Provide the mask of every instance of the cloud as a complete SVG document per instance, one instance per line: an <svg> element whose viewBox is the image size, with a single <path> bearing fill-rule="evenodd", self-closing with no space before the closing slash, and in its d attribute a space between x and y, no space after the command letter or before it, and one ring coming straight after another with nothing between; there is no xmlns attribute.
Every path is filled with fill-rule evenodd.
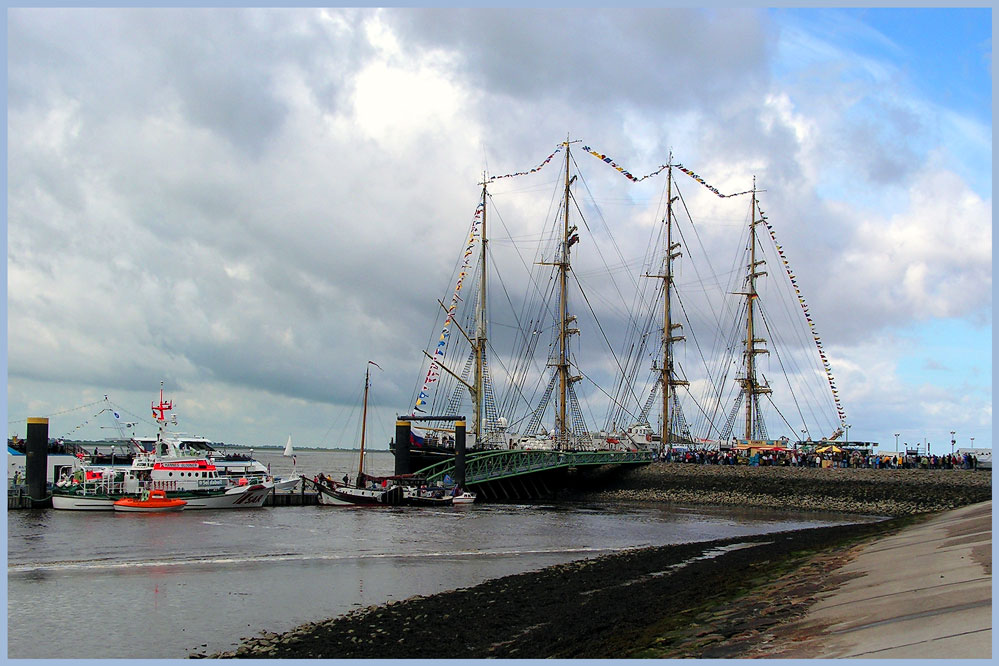
<svg viewBox="0 0 999 666"><path fill-rule="evenodd" d="M422 346L439 333L436 299L447 297L483 175L532 168L566 137L582 139L639 174L658 168L670 153L727 193L750 188L754 174L763 190L761 202L790 258L825 338L839 343L837 357L850 364L852 344L927 316L991 320L991 194L969 176L991 145L991 131L963 114L912 97L891 60L869 56L859 59L844 45L760 11L621 10L113 9L15 9L9 15L8 318L12 414L35 402L24 387L58 386L68 402L108 390L153 392L165 377L207 415L218 405L217 429L232 428L248 441L263 441L282 419L262 415L273 408L325 418L328 406L353 401L366 359L386 367L376 400L387 409L405 410L422 381ZM621 335L638 279L627 270L647 266L662 182L635 185L574 147L583 175L578 186L594 191L580 248L604 253L577 268L612 336ZM514 265L539 259L537 239L551 215L556 166L529 180L510 180L491 188L493 237L524 246L521 257L496 242L492 250ZM704 253L719 264L696 278L724 282L731 276L749 202L718 198L688 178L677 181L697 226ZM230 423L229 390L249 402L253 420ZM619 272L614 285L588 277L605 263ZM594 357L593 374L612 373L618 362ZM526 277L510 278L511 299L527 293ZM779 275L778 257L768 257L770 271ZM513 348L497 331L498 349ZM845 78L840 63L856 63ZM800 55L799 70L785 63Z"/></svg>
<svg viewBox="0 0 999 666"><path fill-rule="evenodd" d="M923 169L910 188L909 208L885 219L873 215L862 221L838 274L844 289L865 293L866 301L859 304L866 312L857 313L865 320L885 326L933 317L950 318L982 318L990 308L992 262L991 201L984 201L954 174L931 167Z"/></svg>
<svg viewBox="0 0 999 666"><path fill-rule="evenodd" d="M472 87L536 104L552 99L582 103L590 107L625 102L659 110L687 109L691 102L704 106L765 79L767 25L758 12L746 11L727 13L723 21L715 13L692 10L634 10L629 12L582 10L444 10L394 12L386 16L404 42L456 51L462 54L461 72ZM710 67L712 76L695 76ZM670 67L657 66L669 61Z"/></svg>

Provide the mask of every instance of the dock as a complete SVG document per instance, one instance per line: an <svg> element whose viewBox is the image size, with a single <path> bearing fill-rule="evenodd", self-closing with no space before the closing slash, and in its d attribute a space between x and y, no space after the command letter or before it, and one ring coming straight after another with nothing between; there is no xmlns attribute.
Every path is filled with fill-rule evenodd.
<svg viewBox="0 0 999 666"><path fill-rule="evenodd" d="M302 506L309 506L318 505L318 493L314 491L299 490L299 491L282 492L272 491L264 502L264 506L273 507Z"/></svg>
<svg viewBox="0 0 999 666"><path fill-rule="evenodd" d="M32 508L32 501L28 493L25 485L8 487L8 510L15 509L27 509ZM46 508L51 506L51 499L45 499L37 503L37 508Z"/></svg>

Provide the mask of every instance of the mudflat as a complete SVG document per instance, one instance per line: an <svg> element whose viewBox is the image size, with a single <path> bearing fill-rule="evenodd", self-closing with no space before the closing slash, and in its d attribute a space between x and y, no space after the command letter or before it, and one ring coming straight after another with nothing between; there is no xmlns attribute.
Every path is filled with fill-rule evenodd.
<svg viewBox="0 0 999 666"><path fill-rule="evenodd" d="M895 514L883 521L696 543L638 549L488 581L477 586L363 609L335 618L308 623L284 634L265 633L244 641L236 650L209 656L244 658L697 658L781 655L801 657L820 656L805 640L830 630L828 625L809 621L809 613L865 574L867 565L849 567L881 543L896 543L903 549L934 540L930 537L906 541L905 535L927 523L935 530L933 520L947 520L941 510L991 497L991 473L957 470L849 470L723 467L662 464L613 478L599 495L611 502L614 497L661 502L680 492L684 498L740 498L743 503L772 506L785 502L798 509L794 496L813 498L827 511L831 502L842 502L844 512ZM981 557L981 542L969 545ZM907 553L895 552L901 562Z"/></svg>
<svg viewBox="0 0 999 666"><path fill-rule="evenodd" d="M689 633L700 634L698 617L778 576L812 553L849 546L857 540L890 531L896 527L888 522L796 531L755 537L640 549L488 581L474 587L372 607L329 620L307 624L283 635L266 634L245 642L235 651L211 656L215 657L270 658L614 658L655 656ZM789 615L790 610L761 615L751 607L724 627L704 627L705 636L759 631ZM800 602L805 603L810 590L801 590Z"/></svg>

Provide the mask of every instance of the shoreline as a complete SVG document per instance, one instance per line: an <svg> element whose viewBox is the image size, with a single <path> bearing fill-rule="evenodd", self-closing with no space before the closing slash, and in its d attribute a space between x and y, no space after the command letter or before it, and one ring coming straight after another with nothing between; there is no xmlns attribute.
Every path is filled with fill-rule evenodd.
<svg viewBox="0 0 999 666"><path fill-rule="evenodd" d="M741 652L743 657L941 659L989 659L992 655L992 500L932 515L927 519L864 545L835 574L844 582L818 598L802 617L780 625Z"/></svg>
<svg viewBox="0 0 999 666"><path fill-rule="evenodd" d="M483 582L477 586L368 607L334 618L308 623L282 634L264 633L245 640L235 650L212 655L192 654L191 658L628 658L739 657L756 648L763 633L802 618L821 596L830 593L849 578L839 570L869 545L929 520L944 510L991 499L991 474L960 470L947 471L721 467L666 463L610 478L603 490L578 494L587 500L641 499L660 503L664 497L693 497L698 504L711 497L746 506L803 509L802 498L818 498L824 511L841 504L845 513L894 516L884 520L704 542L634 549Z"/></svg>

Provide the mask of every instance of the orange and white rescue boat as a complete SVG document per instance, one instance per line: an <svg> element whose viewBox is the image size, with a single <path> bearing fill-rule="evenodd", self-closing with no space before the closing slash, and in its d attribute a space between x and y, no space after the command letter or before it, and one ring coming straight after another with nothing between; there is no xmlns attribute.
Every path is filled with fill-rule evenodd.
<svg viewBox="0 0 999 666"><path fill-rule="evenodd" d="M114 502L113 507L114 511L139 512L163 512L183 510L187 503L185 500L168 498L164 490L152 490L148 494L144 493L138 498L129 497L120 499Z"/></svg>

